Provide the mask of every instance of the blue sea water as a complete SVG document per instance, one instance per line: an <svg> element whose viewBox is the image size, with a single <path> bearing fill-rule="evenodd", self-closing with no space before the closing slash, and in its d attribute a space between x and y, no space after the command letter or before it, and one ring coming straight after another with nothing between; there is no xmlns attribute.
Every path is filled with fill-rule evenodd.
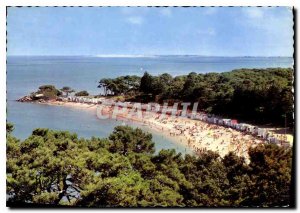
<svg viewBox="0 0 300 213"><path fill-rule="evenodd" d="M33 129L42 127L75 132L81 137L89 137L93 136L106 137L112 132L114 127L122 123L114 120L98 120L94 113L65 107L33 104L16 102L15 100L37 90L40 85L48 84L52 84L59 88L65 86L69 86L77 91L86 90L91 94L99 94L100 90L97 88L98 82L101 78L111 78L123 75L137 75L142 76L145 70L154 75L165 73L169 73L174 76L187 74L191 72L201 73L230 71L234 69L245 68L291 67L293 64L293 59L288 57L212 57L190 56L164 56L142 57L121 57L112 58L85 56L7 56L7 121L12 122L15 126L14 135L20 139L24 139L30 135ZM156 132L152 132L157 151L163 148L173 148L180 152L191 152L183 146Z"/></svg>

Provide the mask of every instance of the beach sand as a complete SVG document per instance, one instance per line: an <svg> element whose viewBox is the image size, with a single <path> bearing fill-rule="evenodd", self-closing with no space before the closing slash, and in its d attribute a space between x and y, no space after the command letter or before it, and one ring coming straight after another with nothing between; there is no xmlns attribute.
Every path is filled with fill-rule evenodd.
<svg viewBox="0 0 300 213"><path fill-rule="evenodd" d="M253 136L227 127L211 124L202 121L181 117L173 117L165 115L162 119L159 114L152 112L145 114L143 111L143 117L133 116L129 118L128 113L130 109L123 113L118 114L117 118L112 118L113 107L101 105L102 109L101 113L108 116L112 119L116 119L125 121L134 122L144 126L152 130L157 131L175 141L193 150L197 155L204 151L209 150L217 152L223 157L230 152L233 152L239 156L245 157L246 161L248 161L248 149L262 143L265 143L265 140ZM55 101L42 103L43 104L61 106L79 109L97 113L97 105L93 104L69 102ZM292 140L290 135L288 139Z"/></svg>

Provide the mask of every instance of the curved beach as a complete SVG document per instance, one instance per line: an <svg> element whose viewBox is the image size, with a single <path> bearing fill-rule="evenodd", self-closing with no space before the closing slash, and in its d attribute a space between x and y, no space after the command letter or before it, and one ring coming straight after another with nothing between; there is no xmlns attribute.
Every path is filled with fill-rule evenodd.
<svg viewBox="0 0 300 213"><path fill-rule="evenodd" d="M245 157L245 159L248 159L248 149L262 143L266 143L266 140L234 129L223 126L183 117L174 117L167 115L160 117L160 113L150 112L141 118L135 115L129 116L129 110L123 113L119 113L116 118L112 118L113 106L99 105L95 104L59 101L48 101L40 104L54 105L75 108L92 112L97 113L97 107L101 106L101 113L107 117L107 119L114 119L121 120L125 122L133 122L151 130L157 131L176 142L186 146L197 154L200 154L204 151L210 150L219 153L221 157L225 156L228 152L233 152L239 156ZM294 138L289 137L290 144Z"/></svg>

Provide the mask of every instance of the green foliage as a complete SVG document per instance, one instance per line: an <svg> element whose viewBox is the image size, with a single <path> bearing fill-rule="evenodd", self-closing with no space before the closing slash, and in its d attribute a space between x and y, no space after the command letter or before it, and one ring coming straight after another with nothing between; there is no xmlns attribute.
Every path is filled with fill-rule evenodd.
<svg viewBox="0 0 300 213"><path fill-rule="evenodd" d="M146 93L144 94L152 93L153 89L152 87L153 81L153 77L147 72L146 71L141 79L140 88L139 88L141 92Z"/></svg>
<svg viewBox="0 0 300 213"><path fill-rule="evenodd" d="M75 92L75 96L89 96L89 93L88 92L84 90L85 91L80 91L76 93Z"/></svg>
<svg viewBox="0 0 300 213"><path fill-rule="evenodd" d="M253 170L249 173L252 181L251 189L249 192L248 199L243 202L247 205L260 206L264 206L266 207L272 205L278 206L282 206L289 202L290 198L290 191L292 186L290 185L292 168L291 169L292 161L292 153L291 149L280 148L276 145L272 145L264 146L261 145L257 147L249 150L251 162L249 166Z"/></svg>
<svg viewBox="0 0 300 213"><path fill-rule="evenodd" d="M60 90L65 93L67 97L69 94L70 93L72 93L76 91L74 90L70 87L69 86L65 86Z"/></svg>
<svg viewBox="0 0 300 213"><path fill-rule="evenodd" d="M148 133L143 132L140 128L134 129L130 128L132 127L126 126L118 126L109 137L111 141L110 151L112 152L116 152L121 154L126 155L131 152L140 153L148 153L150 154L155 152L154 145L152 141L152 135Z"/></svg>
<svg viewBox="0 0 300 213"><path fill-rule="evenodd" d="M133 90L133 94L136 98L132 98L129 100L141 100L144 102L150 102L154 101L162 102L168 100L175 100L191 102L198 102L198 109L209 113L234 118L259 124L267 124L271 123L280 126L294 126L293 107L294 102L292 89L293 85L293 70L289 68L272 68L268 69L242 69L229 72L200 74L193 72L185 76L177 76L174 78L170 75L166 73L158 76L153 76L145 72L141 79L136 78L135 90ZM128 87L124 86L124 77L119 77L115 79L102 79L99 86L103 86L114 95L127 92Z"/></svg>
<svg viewBox="0 0 300 213"><path fill-rule="evenodd" d="M8 123L7 121L6 126L6 133L8 134L12 133L14 129L14 125L12 123Z"/></svg>
<svg viewBox="0 0 300 213"><path fill-rule="evenodd" d="M77 135L64 131L55 131L41 128L34 130L26 140L20 141L8 133L7 138L7 193L9 206L27 203L28 205L41 204L52 206L62 205L89 207L220 207L235 207L258 206L263 207L288 206L291 202L291 170L292 154L291 149L282 148L274 145L262 145L249 149L250 163L246 164L244 159L230 153L223 158L216 153L209 151L199 156L182 155L174 150L161 150L158 154L154 154L154 147L151 135L140 130L125 126L120 126L115 128L114 132L106 139L95 138L87 139L78 139Z"/></svg>
<svg viewBox="0 0 300 213"><path fill-rule="evenodd" d="M40 86L38 91L35 93L34 94L34 95L38 94L42 94L43 96L42 98L47 100L51 99L55 99L62 94L59 90L54 87L56 86L50 85L44 85Z"/></svg>
<svg viewBox="0 0 300 213"><path fill-rule="evenodd" d="M98 89L99 88L103 88L105 96L109 94L112 94L117 96L123 94L128 94L126 95L134 94L139 90L140 82L141 78L137 76L133 75L132 76L126 75L128 76L123 76L115 78L116 79L104 78L99 81Z"/></svg>

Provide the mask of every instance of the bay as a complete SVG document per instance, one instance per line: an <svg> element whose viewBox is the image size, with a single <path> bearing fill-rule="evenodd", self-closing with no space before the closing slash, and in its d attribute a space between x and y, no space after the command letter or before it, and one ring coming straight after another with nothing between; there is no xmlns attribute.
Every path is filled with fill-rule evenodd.
<svg viewBox="0 0 300 213"><path fill-rule="evenodd" d="M59 130L66 130L77 133L79 137L83 137L88 138L92 136L103 137L108 137L115 126L122 125L122 122L113 120L99 120L94 113L89 112L78 109L73 109L65 107L16 102L15 100L32 92L37 90L40 85L49 84L55 85L58 89L68 85L77 91L86 90L91 94L95 95L101 93L97 87L98 81L102 78L111 78L123 75L137 75L142 76L146 70L153 75L168 73L174 76L179 75L185 75L191 72L201 73L230 71L234 69L249 68L293 67L293 59L288 57L214 57L192 56L162 56L140 57L106 57L84 56L7 56L7 120L15 125L14 135L21 139L27 138L35 128L49 128ZM191 153L190 149L157 132L145 129L153 134L153 139L156 144L156 150L158 151L162 149L173 148L182 153ZM137 126L135 123L130 125Z"/></svg>

